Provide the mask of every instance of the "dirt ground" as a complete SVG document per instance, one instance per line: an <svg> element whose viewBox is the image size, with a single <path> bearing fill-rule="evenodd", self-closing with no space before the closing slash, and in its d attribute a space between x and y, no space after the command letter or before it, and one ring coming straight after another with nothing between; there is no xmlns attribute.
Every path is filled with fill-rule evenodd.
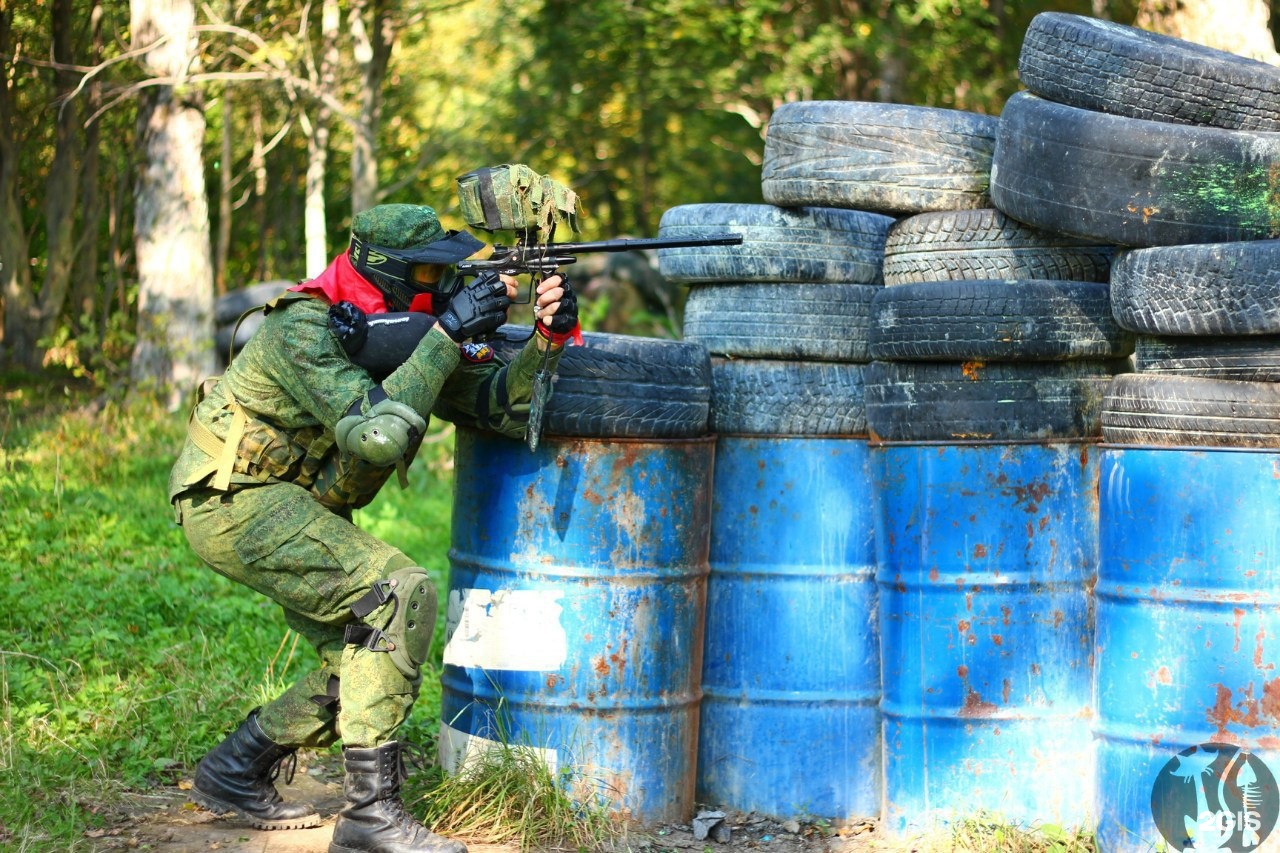
<svg viewBox="0 0 1280 853"><path fill-rule="evenodd" d="M209 850L230 853L326 853L335 816L342 803L340 774L337 767L318 763L299 771L291 785L278 785L285 799L312 802L326 818L320 828L271 832L255 830L233 816L218 817L195 806L187 800L188 780L142 793L127 794L112 808L113 826L104 830L91 830L85 834L97 851L144 850L159 853L202 853ZM729 840L695 839L692 824L635 828L619 845L619 849L639 853L681 853L692 850L701 853L880 853L905 853L923 848L915 844L884 839L871 821L837 829L772 820L757 815L728 812L724 821L730 827ZM471 853L518 853L515 845L468 844Z"/></svg>

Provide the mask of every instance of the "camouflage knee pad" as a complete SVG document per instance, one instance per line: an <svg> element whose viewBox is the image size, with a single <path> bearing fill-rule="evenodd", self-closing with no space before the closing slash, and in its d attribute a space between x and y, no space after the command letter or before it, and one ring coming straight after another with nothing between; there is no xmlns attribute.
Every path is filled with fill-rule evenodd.
<svg viewBox="0 0 1280 853"><path fill-rule="evenodd" d="M345 643L363 646L371 651L386 653L405 679L412 682L418 679L421 665L426 661L434 629L437 610L437 595L430 577L420 567L406 567L392 572L386 578L375 583L371 590L350 607L360 622L349 625L345 633Z"/></svg>

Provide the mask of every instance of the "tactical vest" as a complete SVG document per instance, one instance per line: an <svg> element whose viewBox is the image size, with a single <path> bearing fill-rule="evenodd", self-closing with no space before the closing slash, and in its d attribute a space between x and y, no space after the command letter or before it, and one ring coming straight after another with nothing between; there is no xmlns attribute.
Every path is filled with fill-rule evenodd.
<svg viewBox="0 0 1280 853"><path fill-rule="evenodd" d="M187 490L201 487L228 492L258 484L288 482L309 490L322 505L341 512L367 506L397 468L402 473L416 454L420 441L410 447L402 464L383 468L337 449L333 432L321 425L290 429L272 423L269 417L251 411L233 397L219 376L203 382L189 421L187 442L170 483L171 500ZM301 293L287 293L267 303L266 311L296 299L313 298ZM225 438L219 437L210 426L226 422ZM192 454L194 447L203 457Z"/></svg>

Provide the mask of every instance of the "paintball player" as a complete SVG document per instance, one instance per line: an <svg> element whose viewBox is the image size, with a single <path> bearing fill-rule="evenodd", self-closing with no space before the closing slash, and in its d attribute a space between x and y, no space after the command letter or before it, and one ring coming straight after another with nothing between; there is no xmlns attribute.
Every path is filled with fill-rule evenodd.
<svg viewBox="0 0 1280 853"><path fill-rule="evenodd" d="M329 853L465 853L462 843L433 834L406 813L400 795L403 744L395 736L417 697L438 609L432 580L411 558L353 525L352 511L369 503L390 476L413 461L432 410L518 438L524 434L534 372L547 351L552 366L577 323L576 300L567 280L557 274L539 283L536 299L536 333L508 365L476 337L497 330L516 291L516 279L488 273L463 286L453 266L484 245L466 232L445 232L430 206L384 204L356 215L349 247L320 276L295 286L267 306L266 321L194 409L187 440L170 476L169 494L191 547L214 570L269 597L282 607L288 625L316 647L321 663L272 702L251 711L241 725L199 762L190 795L196 803L218 813L235 812L260 829L316 827L321 817L308 805L284 802L272 782L284 764L291 774L295 750L343 743L345 804L337 818ZM404 364L377 378L350 359L368 331L364 315L408 310L428 312L435 320Z"/></svg>

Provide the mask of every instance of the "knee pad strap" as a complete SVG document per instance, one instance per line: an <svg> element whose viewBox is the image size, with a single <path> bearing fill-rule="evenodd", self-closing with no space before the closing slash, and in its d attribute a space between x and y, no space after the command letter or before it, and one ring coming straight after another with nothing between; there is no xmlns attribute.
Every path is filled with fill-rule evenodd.
<svg viewBox="0 0 1280 853"><path fill-rule="evenodd" d="M386 579L379 581L350 608L360 622L346 626L344 638L346 643L360 645L372 651L387 653L399 671L409 680L415 680L428 654L435 623L437 604L434 586L426 572L416 566L392 572Z"/></svg>

